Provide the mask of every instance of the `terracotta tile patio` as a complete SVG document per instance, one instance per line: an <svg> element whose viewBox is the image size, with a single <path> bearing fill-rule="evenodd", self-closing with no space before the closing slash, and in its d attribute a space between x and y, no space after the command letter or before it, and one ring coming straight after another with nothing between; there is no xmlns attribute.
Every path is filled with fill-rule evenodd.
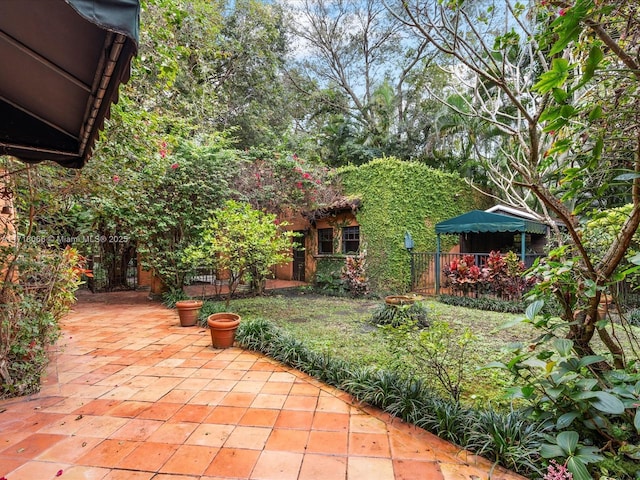
<svg viewBox="0 0 640 480"><path fill-rule="evenodd" d="M63 332L40 393L29 397L0 401L0 476L10 480L48 480L58 478L69 480L212 480L216 479L331 480L495 479L514 480L524 478L499 468L428 433L393 418L375 408L358 403L348 395L256 353L237 348L214 350L207 330L196 327L180 328L176 312L148 300L145 292L82 295L73 312L63 322Z"/></svg>

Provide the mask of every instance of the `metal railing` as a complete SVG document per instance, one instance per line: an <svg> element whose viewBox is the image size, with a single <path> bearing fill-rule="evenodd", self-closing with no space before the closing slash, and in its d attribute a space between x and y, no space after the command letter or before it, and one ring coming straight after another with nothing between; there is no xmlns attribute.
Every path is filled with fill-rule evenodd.
<svg viewBox="0 0 640 480"><path fill-rule="evenodd" d="M126 266L121 269L117 269L115 264L110 266L114 271L109 271L106 267L101 256L96 255L89 257L88 268L92 271L92 276L83 278L90 290L94 293L123 289L135 290L138 286L138 274L137 261L136 257L131 258Z"/></svg>

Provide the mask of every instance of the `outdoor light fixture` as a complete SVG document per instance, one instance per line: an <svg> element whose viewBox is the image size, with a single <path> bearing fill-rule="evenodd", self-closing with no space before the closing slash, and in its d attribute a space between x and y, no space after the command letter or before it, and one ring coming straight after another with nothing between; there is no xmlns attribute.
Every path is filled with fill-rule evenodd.
<svg viewBox="0 0 640 480"><path fill-rule="evenodd" d="M404 237L404 244L406 249L410 251L414 248L414 242L412 238L410 233L406 230Z"/></svg>

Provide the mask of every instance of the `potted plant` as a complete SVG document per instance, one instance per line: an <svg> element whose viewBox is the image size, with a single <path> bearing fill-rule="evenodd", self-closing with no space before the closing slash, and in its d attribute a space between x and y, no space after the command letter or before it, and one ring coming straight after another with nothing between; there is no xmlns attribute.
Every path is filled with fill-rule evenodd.
<svg viewBox="0 0 640 480"><path fill-rule="evenodd" d="M227 348L232 346L235 340L235 333L239 325L241 318L239 315L229 312L212 313L207 319L207 323L210 329L213 347L222 349Z"/></svg>
<svg viewBox="0 0 640 480"><path fill-rule="evenodd" d="M201 300L191 299L186 299L184 300L180 300L175 303L176 309L177 309L180 321L180 325L183 327L188 327L196 325L201 307L202 307L203 303Z"/></svg>

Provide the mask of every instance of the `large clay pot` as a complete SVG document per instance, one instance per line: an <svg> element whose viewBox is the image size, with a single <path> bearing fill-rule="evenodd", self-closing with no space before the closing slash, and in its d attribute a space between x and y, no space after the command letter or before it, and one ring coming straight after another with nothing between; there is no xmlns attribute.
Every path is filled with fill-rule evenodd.
<svg viewBox="0 0 640 480"><path fill-rule="evenodd" d="M176 302L176 308L178 312L180 320L180 325L183 327L187 327L196 325L199 313L203 303L201 300L183 300Z"/></svg>
<svg viewBox="0 0 640 480"><path fill-rule="evenodd" d="M240 322L241 317L236 314L228 312L223 312L210 315L207 320L208 325L210 329L213 347L221 349L227 348L232 346L235 340L235 333Z"/></svg>

